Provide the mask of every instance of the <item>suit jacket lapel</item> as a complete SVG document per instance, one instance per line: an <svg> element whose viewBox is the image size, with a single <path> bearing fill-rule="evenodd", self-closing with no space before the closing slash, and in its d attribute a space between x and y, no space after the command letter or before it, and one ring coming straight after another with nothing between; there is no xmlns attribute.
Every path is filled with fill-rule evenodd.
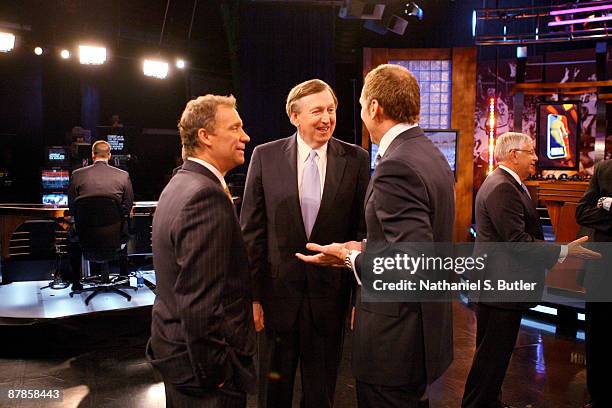
<svg viewBox="0 0 612 408"><path fill-rule="evenodd" d="M505 178L514 185L518 191L517 192L520 196L523 203L530 213L532 218L534 219L541 234L543 234L540 220L535 203L533 201L523 190L521 185L506 171L498 167L496 170L502 173Z"/></svg>
<svg viewBox="0 0 612 408"><path fill-rule="evenodd" d="M202 165L198 163L191 160L185 160L182 166L183 170L194 172L201 174L207 177L217 184L222 190L224 188L219 180L212 172Z"/></svg>
<svg viewBox="0 0 612 408"><path fill-rule="evenodd" d="M346 165L346 160L344 156L344 150L341 144L332 138L328 141L326 172L324 185L322 199L318 214L311 235L311 241L315 237L318 230L323 225L328 215L332 213L335 206L334 201L343 177Z"/></svg>
<svg viewBox="0 0 612 408"><path fill-rule="evenodd" d="M296 142L297 133L296 133L287 140L284 149L284 160L279 160L279 175L288 175L288 178L283 179L286 183L286 187L284 187L289 194L290 197L288 209L290 212L291 219L295 219L298 220L298 227L301 232L302 236L306 239L305 229L302 218L297 179L297 140Z"/></svg>

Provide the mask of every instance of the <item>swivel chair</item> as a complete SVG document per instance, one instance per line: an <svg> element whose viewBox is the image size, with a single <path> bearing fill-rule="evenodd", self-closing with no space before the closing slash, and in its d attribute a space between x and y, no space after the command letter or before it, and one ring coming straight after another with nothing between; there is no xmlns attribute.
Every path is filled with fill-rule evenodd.
<svg viewBox="0 0 612 408"><path fill-rule="evenodd" d="M129 285L129 276L121 276L114 279L110 278L108 262L119 259L121 254L125 220L121 213L120 205L113 197L93 195L85 195L77 198L74 202L74 216L76 232L82 252L83 259L91 263L101 264L100 277L88 278L85 282L93 285L70 293L71 298L74 293L93 292L84 300L87 306L91 299L101 292L112 292L120 295L131 301L131 296L119 288L130 289L137 289Z"/></svg>

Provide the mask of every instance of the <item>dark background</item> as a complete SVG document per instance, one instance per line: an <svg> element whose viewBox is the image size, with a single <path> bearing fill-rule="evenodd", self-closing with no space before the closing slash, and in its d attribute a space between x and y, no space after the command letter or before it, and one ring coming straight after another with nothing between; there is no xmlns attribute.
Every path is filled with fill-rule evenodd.
<svg viewBox="0 0 612 408"><path fill-rule="evenodd" d="M140 135L140 128L174 129L186 102L193 97L207 93L234 94L238 100L238 108L251 139L247 156L257 144L289 135L294 131L284 112L285 99L290 87L304 80L317 77L329 82L337 92L340 103L335 137L351 142L362 140L358 101L362 78L362 47L405 48L441 48L474 45L471 35L471 18L473 8L552 4L548 1L514 1L430 0L417 2L423 8L425 17L422 21L411 19L403 37L393 33L381 35L362 28L363 21L338 18L338 6L326 1L217 1L197 0L194 13L194 1L136 0L46 0L0 2L0 22L30 26L25 30L12 30L18 37L14 51L0 55L0 167L11 171L14 181L11 186L0 188L0 202L40 202L40 170L44 165L44 146L64 144L66 134L74 125L90 129L95 138L95 126L108 125L112 114L119 114L124 125L137 129L130 141L134 161L131 173L137 199L157 199L180 153L179 137L170 135ZM59 47L75 48L77 43L92 38L105 44L110 55L105 65L94 67L80 65L75 54L69 61L58 58ZM188 61L188 70L172 69L165 80L147 78L141 72L143 56L160 54L172 63L179 55ZM513 58L516 47L479 47L479 59ZM533 56L553 49L593 47L591 42L529 46L528 53ZM388 8L401 12L406 1L386 1ZM45 54L36 57L32 51L36 44L47 48ZM234 171L246 173L246 165ZM165 15L164 35L159 40Z"/></svg>

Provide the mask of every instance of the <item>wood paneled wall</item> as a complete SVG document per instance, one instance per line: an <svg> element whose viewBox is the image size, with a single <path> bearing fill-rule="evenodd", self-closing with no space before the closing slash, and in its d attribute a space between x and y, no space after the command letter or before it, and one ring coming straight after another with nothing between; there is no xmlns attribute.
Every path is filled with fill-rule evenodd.
<svg viewBox="0 0 612 408"><path fill-rule="evenodd" d="M472 219L474 122L474 116L476 96L476 48L430 49L401 49L365 48L363 52L363 76L378 65L387 63L392 60L452 60L452 75L451 128L459 130L459 141L457 149L455 194L456 208L454 231L454 241L459 242L465 242L469 240L469 229ZM364 125L362 131L362 147L369 149L369 135Z"/></svg>

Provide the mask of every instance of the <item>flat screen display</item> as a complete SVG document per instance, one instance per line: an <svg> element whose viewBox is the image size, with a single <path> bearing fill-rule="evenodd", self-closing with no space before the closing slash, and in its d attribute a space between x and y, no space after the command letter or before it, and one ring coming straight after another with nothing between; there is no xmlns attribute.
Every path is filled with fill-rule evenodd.
<svg viewBox="0 0 612 408"><path fill-rule="evenodd" d="M64 193L50 193L42 195L42 205L52 206L67 207L68 205L68 195Z"/></svg>
<svg viewBox="0 0 612 408"><path fill-rule="evenodd" d="M446 159L452 171L455 172L456 168L456 152L457 148L458 132L457 130L438 129L424 129L425 136L439 149ZM372 144L371 147L371 169L374 170L376 157L378 150L378 145Z"/></svg>
<svg viewBox="0 0 612 408"><path fill-rule="evenodd" d="M68 189L69 185L69 174L68 170L56 169L44 169L41 173L41 181L43 190L64 190Z"/></svg>
<svg viewBox="0 0 612 408"><path fill-rule="evenodd" d="M46 149L47 154L46 155L46 160L49 165L54 166L59 166L67 164L69 160L69 154L68 149L62 146L51 146Z"/></svg>
<svg viewBox="0 0 612 408"><path fill-rule="evenodd" d="M562 101L564 102L543 103L538 105L538 124L536 145L538 157L538 168L543 169L577 170L579 162L578 157L578 146L580 126L580 103L576 102Z"/></svg>
<svg viewBox="0 0 612 408"><path fill-rule="evenodd" d="M448 130L424 129L425 135L440 151L446 159L452 171L455 172L456 168L456 157L458 134L458 130Z"/></svg>
<svg viewBox="0 0 612 408"><path fill-rule="evenodd" d="M112 154L124 154L126 151L125 136L120 134L108 134L106 137L107 142L110 144Z"/></svg>

